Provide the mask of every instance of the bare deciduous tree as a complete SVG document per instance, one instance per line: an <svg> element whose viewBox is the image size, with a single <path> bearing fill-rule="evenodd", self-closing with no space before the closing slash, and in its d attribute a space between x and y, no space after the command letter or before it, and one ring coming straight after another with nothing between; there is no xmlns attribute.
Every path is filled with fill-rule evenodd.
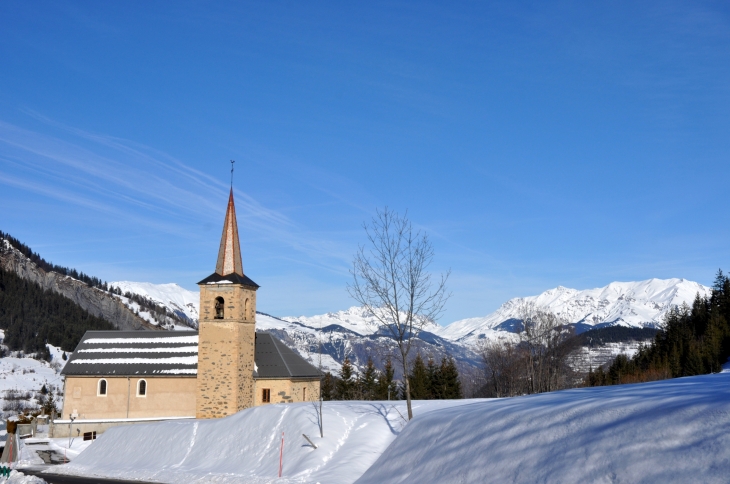
<svg viewBox="0 0 730 484"><path fill-rule="evenodd" d="M526 351L511 341L493 341L485 340L479 344L479 351L482 357L485 369L486 388L484 392L485 396L504 397L512 397L527 393L527 377L528 373Z"/></svg>
<svg viewBox="0 0 730 484"><path fill-rule="evenodd" d="M522 322L522 330L520 334L521 343L527 351L529 378L529 393L539 393L557 390L566 386L566 379L569 369L566 364L568 353L574 349L572 344L574 332L561 317L547 310L538 307L531 303L524 303L519 310L520 318Z"/></svg>
<svg viewBox="0 0 730 484"><path fill-rule="evenodd" d="M578 347L578 340L574 337L574 331L557 315L530 303L525 303L519 309L520 328L518 330L518 341L486 341L480 344L479 349L484 363L486 386L483 391L487 396L506 397L525 394L547 392L569 387L574 385L573 373L568 364L568 356Z"/></svg>
<svg viewBox="0 0 730 484"><path fill-rule="evenodd" d="M406 215L402 216L387 208L377 211L370 224L364 223L368 241L367 247L361 245L354 258L352 271L353 281L347 287L349 295L373 315L380 330L394 339L398 347L398 356L402 366L409 421L413 417L410 393L408 357L413 340L428 323L433 322L441 315L446 301L450 295L446 293L446 283L449 273L441 274L439 280L433 280L428 268L434 256L433 246L425 233L414 230Z"/></svg>

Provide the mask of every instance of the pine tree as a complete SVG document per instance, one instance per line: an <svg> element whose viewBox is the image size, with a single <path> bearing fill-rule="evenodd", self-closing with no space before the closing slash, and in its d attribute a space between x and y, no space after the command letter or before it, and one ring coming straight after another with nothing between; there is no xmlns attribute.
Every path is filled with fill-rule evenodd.
<svg viewBox="0 0 730 484"><path fill-rule="evenodd" d="M371 357L369 357L364 371L358 380L359 393L363 400L371 400L375 399L378 374L379 373L375 367Z"/></svg>
<svg viewBox="0 0 730 484"><path fill-rule="evenodd" d="M426 369L428 386L427 384L427 399L440 399L444 398L442 395L442 390L443 392L440 369L435 363L432 357L429 357Z"/></svg>
<svg viewBox="0 0 730 484"><path fill-rule="evenodd" d="M452 357L448 356L442 359L439 371L441 389L439 398L450 399L461 399L463 396L458 370L455 361Z"/></svg>
<svg viewBox="0 0 730 484"><path fill-rule="evenodd" d="M429 385L427 369L419 352L414 361L412 367L412 372L409 376L410 390L412 399L421 400L429 398Z"/></svg>
<svg viewBox="0 0 730 484"><path fill-rule="evenodd" d="M336 383L337 397L341 400L351 400L355 398L356 379L354 373L350 360L346 357L342 365L339 379Z"/></svg>
<svg viewBox="0 0 730 484"><path fill-rule="evenodd" d="M326 401L334 400L336 395L335 377L329 372L326 372L324 375L321 386L321 391L322 399Z"/></svg>
<svg viewBox="0 0 730 484"><path fill-rule="evenodd" d="M376 398L379 400L394 400L399 398L397 389L397 385L394 381L394 369L391 358L388 357L385 363L383 372L380 373L376 389Z"/></svg>

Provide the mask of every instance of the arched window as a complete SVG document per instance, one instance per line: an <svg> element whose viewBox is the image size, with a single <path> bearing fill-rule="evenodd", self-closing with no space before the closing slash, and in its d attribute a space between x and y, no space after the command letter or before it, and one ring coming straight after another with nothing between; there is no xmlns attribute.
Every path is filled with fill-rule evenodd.
<svg viewBox="0 0 730 484"><path fill-rule="evenodd" d="M138 382L137 389L137 395L138 397L142 397L146 396L147 390L147 384L146 380L142 379L141 378Z"/></svg>
<svg viewBox="0 0 730 484"><path fill-rule="evenodd" d="M107 381L104 379L100 379L98 382L98 396L106 396L107 394Z"/></svg>
<svg viewBox="0 0 730 484"><path fill-rule="evenodd" d="M215 319L223 319L224 317L224 299L221 297L217 297L215 300Z"/></svg>
<svg viewBox="0 0 730 484"><path fill-rule="evenodd" d="M249 301L250 300L246 299L244 305L244 317L247 319L249 319Z"/></svg>

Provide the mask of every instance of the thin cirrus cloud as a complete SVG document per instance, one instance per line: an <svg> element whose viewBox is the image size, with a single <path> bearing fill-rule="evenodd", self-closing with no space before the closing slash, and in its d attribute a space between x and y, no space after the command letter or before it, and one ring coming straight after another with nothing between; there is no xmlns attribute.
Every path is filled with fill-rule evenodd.
<svg viewBox="0 0 730 484"><path fill-rule="evenodd" d="M0 183L77 207L102 213L126 222L138 224L157 231L179 236L189 234L190 221L207 222L210 214L222 211L219 201L226 198L228 185L205 174L164 153L127 140L93 133L60 124L34 114L36 119L62 131L63 138L33 131L0 121ZM264 206L248 194L236 189L236 204L239 217L245 217L247 228L265 240L273 240L307 256L326 269L341 273L344 254L332 241L323 240L301 228L295 221L278 211Z"/></svg>

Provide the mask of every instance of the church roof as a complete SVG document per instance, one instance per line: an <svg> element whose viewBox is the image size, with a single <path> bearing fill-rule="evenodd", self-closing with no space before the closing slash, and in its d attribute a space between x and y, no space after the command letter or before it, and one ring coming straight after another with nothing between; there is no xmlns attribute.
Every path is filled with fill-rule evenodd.
<svg viewBox="0 0 730 484"><path fill-rule="evenodd" d="M87 331L68 360L61 373L68 376L196 376L198 355L198 331ZM255 351L256 370L253 375L258 378L319 378L320 374L317 369L271 334L264 332L256 332Z"/></svg>
<svg viewBox="0 0 730 484"><path fill-rule="evenodd" d="M252 286L256 288L261 287L248 277L249 276L235 274L235 273L224 276L217 273L214 273L199 282L198 281L198 285L209 284L216 284L229 282L248 286Z"/></svg>
<svg viewBox="0 0 730 484"><path fill-rule="evenodd" d="M238 232L234 201L232 188L231 188L223 229L215 272L222 276L233 274L243 275L243 271Z"/></svg>
<svg viewBox="0 0 730 484"><path fill-rule="evenodd" d="M213 284L230 282L258 288L257 284L244 274L243 270L233 193L231 188L219 249L215 272L198 283L199 284Z"/></svg>

